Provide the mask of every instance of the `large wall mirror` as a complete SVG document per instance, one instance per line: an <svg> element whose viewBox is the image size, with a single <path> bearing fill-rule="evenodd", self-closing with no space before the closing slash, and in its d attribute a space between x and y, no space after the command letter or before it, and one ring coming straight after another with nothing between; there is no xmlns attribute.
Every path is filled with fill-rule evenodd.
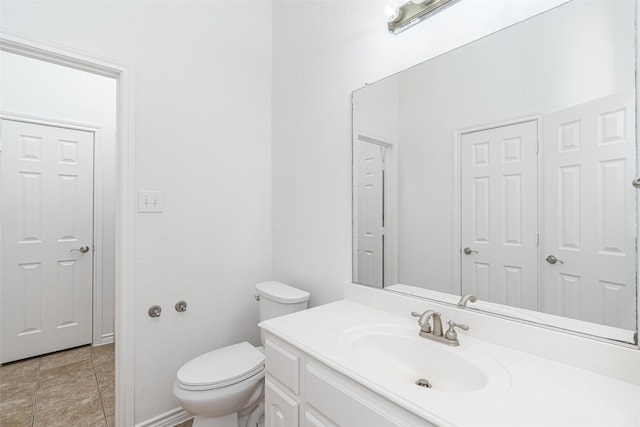
<svg viewBox="0 0 640 427"><path fill-rule="evenodd" d="M353 93L353 212L354 216L353 281L455 303L465 294L472 293L479 299L468 307L637 345L637 190L631 185L637 174L636 136L635 1L579 1L575 0L363 88Z"/></svg>

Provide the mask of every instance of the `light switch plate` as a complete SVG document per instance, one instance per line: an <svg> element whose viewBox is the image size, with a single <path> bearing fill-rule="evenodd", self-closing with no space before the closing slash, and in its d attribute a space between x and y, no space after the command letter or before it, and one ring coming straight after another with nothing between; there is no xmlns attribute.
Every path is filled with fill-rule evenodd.
<svg viewBox="0 0 640 427"><path fill-rule="evenodd" d="M138 190L138 212L150 213L154 213L163 212L163 191Z"/></svg>

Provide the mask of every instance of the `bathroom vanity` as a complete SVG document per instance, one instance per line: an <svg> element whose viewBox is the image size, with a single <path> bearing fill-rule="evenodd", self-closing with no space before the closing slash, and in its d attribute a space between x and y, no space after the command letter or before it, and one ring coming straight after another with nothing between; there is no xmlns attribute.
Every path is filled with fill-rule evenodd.
<svg viewBox="0 0 640 427"><path fill-rule="evenodd" d="M265 387L265 425L286 427L301 426L379 426L418 425L431 426L435 425L424 420L409 411L367 388L332 367L329 361L322 362L286 340L281 339L268 331L265 350L268 365Z"/></svg>
<svg viewBox="0 0 640 427"><path fill-rule="evenodd" d="M640 426L640 386L474 337L474 326L468 312L416 302L416 310L435 309L443 312L443 319L469 322L470 331L459 333L460 346L454 347L420 337L418 324L408 311L405 316L397 315L398 304L388 299L390 311L348 300L344 300L260 323L266 334L266 426L564 426ZM418 380L426 380L431 387L417 384ZM577 338L566 335L570 341Z"/></svg>

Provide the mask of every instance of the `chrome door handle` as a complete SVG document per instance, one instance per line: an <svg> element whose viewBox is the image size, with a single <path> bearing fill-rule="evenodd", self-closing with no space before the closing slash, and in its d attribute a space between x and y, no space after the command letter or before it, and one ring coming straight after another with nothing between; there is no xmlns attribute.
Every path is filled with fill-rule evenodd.
<svg viewBox="0 0 640 427"><path fill-rule="evenodd" d="M86 253L89 252L89 246L83 246L78 249L72 249L69 251L78 251L82 253Z"/></svg>
<svg viewBox="0 0 640 427"><path fill-rule="evenodd" d="M546 259L547 262L551 264L555 264L558 262L562 264L564 264L564 262L562 260L558 259L553 255L549 255Z"/></svg>
<svg viewBox="0 0 640 427"><path fill-rule="evenodd" d="M474 250L470 249L472 248L467 247L466 246L463 250L464 253L468 255L472 254L473 253L478 253L478 251Z"/></svg>

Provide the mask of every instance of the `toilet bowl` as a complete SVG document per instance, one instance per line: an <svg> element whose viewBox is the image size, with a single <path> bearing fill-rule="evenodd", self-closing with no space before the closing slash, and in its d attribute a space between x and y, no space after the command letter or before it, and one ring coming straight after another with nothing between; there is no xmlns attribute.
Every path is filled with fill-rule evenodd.
<svg viewBox="0 0 640 427"><path fill-rule="evenodd" d="M184 364L178 371L173 389L174 396L185 410L195 416L193 427L247 427L248 422L254 427L264 409L262 403L264 396L265 359L263 351L247 342L241 342L203 354ZM309 293L278 282L261 282L256 287L260 308L260 321L270 318L306 309L308 304Z"/></svg>

